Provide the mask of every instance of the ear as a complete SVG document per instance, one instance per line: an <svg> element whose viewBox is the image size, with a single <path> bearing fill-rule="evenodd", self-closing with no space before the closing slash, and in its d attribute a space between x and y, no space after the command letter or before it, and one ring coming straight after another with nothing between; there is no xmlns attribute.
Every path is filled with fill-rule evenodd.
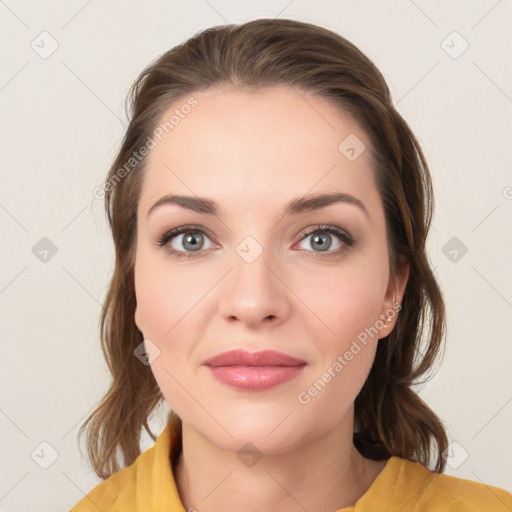
<svg viewBox="0 0 512 512"><path fill-rule="evenodd" d="M393 329L397 321L402 301L409 276L410 266L408 259L405 256L399 255L397 265L397 272L395 276L390 276L386 293L382 307L381 313L379 317L382 323L379 322L379 339L383 338L389 335Z"/></svg>

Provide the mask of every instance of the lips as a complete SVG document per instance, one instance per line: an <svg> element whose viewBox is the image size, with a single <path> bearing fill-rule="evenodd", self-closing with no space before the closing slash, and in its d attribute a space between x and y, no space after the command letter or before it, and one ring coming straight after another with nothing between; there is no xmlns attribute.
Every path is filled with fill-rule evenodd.
<svg viewBox="0 0 512 512"><path fill-rule="evenodd" d="M206 360L203 364L217 380L229 387L246 391L263 391L285 383L299 376L306 366L306 362L286 354L272 350L263 350L259 352L250 352L238 349L219 354Z"/></svg>
<svg viewBox="0 0 512 512"><path fill-rule="evenodd" d="M299 376L306 366L306 362L280 352L267 350L253 353L243 350L233 350L216 355L203 363L209 370L213 377L225 385L239 390L250 391L263 391L278 386Z"/></svg>
<svg viewBox="0 0 512 512"><path fill-rule="evenodd" d="M206 360L203 364L212 367L240 366L249 367L259 367L278 366L282 367L301 366L306 364L306 362L280 352L270 350L266 350L257 352L250 352L238 349L225 352Z"/></svg>

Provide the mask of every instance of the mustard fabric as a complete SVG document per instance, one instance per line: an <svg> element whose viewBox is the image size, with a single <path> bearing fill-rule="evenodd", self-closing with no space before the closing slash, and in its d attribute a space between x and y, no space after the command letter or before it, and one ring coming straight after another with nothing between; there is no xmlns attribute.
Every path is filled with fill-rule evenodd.
<svg viewBox="0 0 512 512"><path fill-rule="evenodd" d="M512 512L512 494L501 488L448 475L432 473L421 464L394 456L387 460L386 465L368 490L354 505L334 512ZM98 484L72 508L69 512L187 512L180 500L173 474L169 455L177 446L178 436L169 423L157 438L153 446L140 455L131 465L117 472Z"/></svg>

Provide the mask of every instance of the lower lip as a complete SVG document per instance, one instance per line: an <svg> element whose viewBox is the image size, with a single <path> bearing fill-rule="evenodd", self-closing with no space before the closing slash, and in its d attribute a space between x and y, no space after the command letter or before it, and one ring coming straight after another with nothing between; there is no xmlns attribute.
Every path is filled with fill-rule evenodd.
<svg viewBox="0 0 512 512"><path fill-rule="evenodd" d="M300 365L296 366L277 366L255 367L230 366L218 367L208 366L215 378L227 385L240 389L256 391L265 390L274 387L290 380L299 375L302 371L305 365Z"/></svg>

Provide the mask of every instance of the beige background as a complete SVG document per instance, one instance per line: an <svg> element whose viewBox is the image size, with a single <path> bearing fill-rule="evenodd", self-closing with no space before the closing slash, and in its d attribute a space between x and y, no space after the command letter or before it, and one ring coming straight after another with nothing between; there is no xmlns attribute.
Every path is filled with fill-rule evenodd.
<svg viewBox="0 0 512 512"><path fill-rule="evenodd" d="M113 250L100 201L93 197L92 190L101 183L121 139L127 119L122 105L129 86L142 68L162 52L209 26L264 17L282 17L317 23L344 35L370 56L385 75L399 109L417 135L430 162L438 204L428 248L446 296L449 322L446 354L439 372L419 393L445 421L455 450L448 457L448 474L512 489L512 342L509 328L512 320L512 181L510 148L512 112L511 22L512 4L507 0L443 1L245 1L222 0L101 2L97 0L29 2L0 1L1 44L0 93L2 136L0 211L3 245L0 280L1 341L0 406L1 451L0 512L67 510L99 481L79 454L76 436L80 424L105 391L108 380L97 335L100 307L113 266ZM159 416L153 423L156 434L163 425Z"/></svg>

